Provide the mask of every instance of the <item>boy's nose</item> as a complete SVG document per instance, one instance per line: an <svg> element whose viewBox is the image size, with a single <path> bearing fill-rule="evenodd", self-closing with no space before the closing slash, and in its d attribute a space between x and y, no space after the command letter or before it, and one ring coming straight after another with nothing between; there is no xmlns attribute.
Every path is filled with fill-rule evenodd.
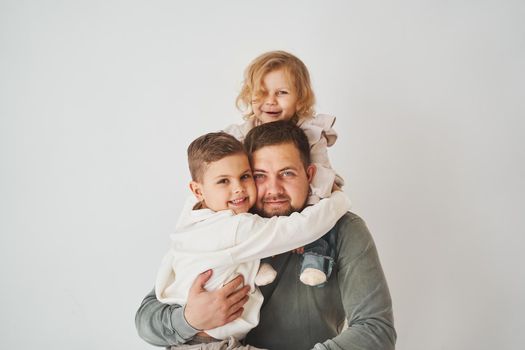
<svg viewBox="0 0 525 350"><path fill-rule="evenodd" d="M239 182L234 188L234 193L240 193L245 191L244 186L242 186Z"/></svg>

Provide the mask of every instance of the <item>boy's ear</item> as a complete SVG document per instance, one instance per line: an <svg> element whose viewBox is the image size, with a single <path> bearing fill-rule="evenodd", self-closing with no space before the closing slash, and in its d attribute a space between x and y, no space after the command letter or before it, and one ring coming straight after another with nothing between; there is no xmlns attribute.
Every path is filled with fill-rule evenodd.
<svg viewBox="0 0 525 350"><path fill-rule="evenodd" d="M195 181L191 181L189 185L191 191L194 195L198 201L203 201L203 198L201 184Z"/></svg>
<svg viewBox="0 0 525 350"><path fill-rule="evenodd" d="M311 183L316 173L317 168L316 167L314 164L310 164L306 169L307 178L309 183Z"/></svg>

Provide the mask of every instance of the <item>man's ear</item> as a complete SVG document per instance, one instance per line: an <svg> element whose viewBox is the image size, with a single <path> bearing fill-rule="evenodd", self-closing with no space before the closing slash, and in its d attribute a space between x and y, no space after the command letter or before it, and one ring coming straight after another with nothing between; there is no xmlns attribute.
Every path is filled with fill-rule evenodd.
<svg viewBox="0 0 525 350"><path fill-rule="evenodd" d="M306 169L307 179L308 179L308 183L311 183L316 173L317 168L316 167L314 164L310 164Z"/></svg>
<svg viewBox="0 0 525 350"><path fill-rule="evenodd" d="M195 181L191 181L189 185L191 191L194 195L198 201L203 201L202 187L201 184Z"/></svg>

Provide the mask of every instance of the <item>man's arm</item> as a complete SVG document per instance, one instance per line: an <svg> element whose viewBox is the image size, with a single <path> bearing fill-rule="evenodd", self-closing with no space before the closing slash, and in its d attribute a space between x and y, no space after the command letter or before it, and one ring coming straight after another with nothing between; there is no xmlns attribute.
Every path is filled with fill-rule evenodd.
<svg viewBox="0 0 525 350"><path fill-rule="evenodd" d="M337 247L338 253L337 261L338 269L337 276L343 304L349 327L336 337L316 345L314 349L352 349L389 350L395 348L396 334L394 327L391 299L386 280L382 270L376 248L372 238L363 220L354 214L348 213L338 224L338 243Z"/></svg>
<svg viewBox="0 0 525 350"><path fill-rule="evenodd" d="M155 296L155 292L153 289L143 300L135 316L135 322L138 333L141 338L152 345L161 346L177 345L182 344L193 338L198 331L188 324L183 315L184 308L179 305L171 305L160 303Z"/></svg>
<svg viewBox="0 0 525 350"><path fill-rule="evenodd" d="M140 337L147 342L153 345L162 346L178 345L183 344L192 339L199 331L219 327L236 319L242 314L244 305L247 300L247 294L250 286L239 288L243 283L243 277L239 276L222 288L210 293L203 288L212 273L210 269L198 276L189 291L187 304L183 307L179 305L170 305L158 302L154 289L145 297L136 313L135 320L137 330Z"/></svg>

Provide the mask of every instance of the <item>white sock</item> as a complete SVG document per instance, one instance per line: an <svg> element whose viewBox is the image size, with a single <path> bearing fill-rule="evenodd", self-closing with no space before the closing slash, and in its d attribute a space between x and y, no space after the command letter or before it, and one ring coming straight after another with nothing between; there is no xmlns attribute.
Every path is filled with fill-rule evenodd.
<svg viewBox="0 0 525 350"><path fill-rule="evenodd" d="M300 281L305 284L311 286L315 286L323 283L326 282L327 278L326 274L320 270L312 268L307 268L301 273L300 277Z"/></svg>
<svg viewBox="0 0 525 350"><path fill-rule="evenodd" d="M257 286L263 286L273 282L277 274L277 273L270 264L266 263L261 263L260 266L254 281Z"/></svg>

